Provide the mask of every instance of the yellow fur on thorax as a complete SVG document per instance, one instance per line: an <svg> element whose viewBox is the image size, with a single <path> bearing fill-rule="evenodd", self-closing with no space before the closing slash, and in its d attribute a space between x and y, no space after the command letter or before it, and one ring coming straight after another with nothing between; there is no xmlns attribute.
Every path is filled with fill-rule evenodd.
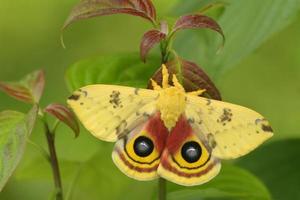
<svg viewBox="0 0 300 200"><path fill-rule="evenodd" d="M168 71L165 65L162 65L162 76L163 78L162 83L162 87L160 87L153 79L152 81L151 79L154 90L158 90L160 95L157 101L157 108L161 115L161 118L164 123L164 124L168 130L171 130L176 124L181 114L184 113L186 104L186 96L185 98L186 93L183 87L178 81L175 75L174 74L172 78L173 84L175 86L170 86L168 83L169 76ZM206 90L199 90L191 93L189 94L197 95L201 94Z"/></svg>
<svg viewBox="0 0 300 200"><path fill-rule="evenodd" d="M157 108L160 112L161 114L161 118L163 121L165 125L169 130L173 127L174 127L180 115L184 112L185 108L185 93L182 91L174 87L170 87L160 91L160 95L158 100L157 103Z"/></svg>

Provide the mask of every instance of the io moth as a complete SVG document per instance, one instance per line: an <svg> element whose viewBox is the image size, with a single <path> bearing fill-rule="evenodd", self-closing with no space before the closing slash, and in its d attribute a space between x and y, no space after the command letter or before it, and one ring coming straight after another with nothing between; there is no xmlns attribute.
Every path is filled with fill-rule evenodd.
<svg viewBox="0 0 300 200"><path fill-rule="evenodd" d="M273 135L272 130L267 120L256 112L244 107L220 101L199 97L205 90L200 90L186 93L174 74L172 78L173 86L168 84L169 76L167 69L163 64L162 73L163 78L161 87L152 79L153 90L144 89L121 86L99 84L86 86L76 91L68 98L68 103L85 127L98 139L110 142L116 142L112 155L112 159L116 165L123 173L132 178L145 181L161 177L178 184L186 186L190 186L202 184L212 179L219 173L221 166L220 160L237 158L248 153Z"/></svg>

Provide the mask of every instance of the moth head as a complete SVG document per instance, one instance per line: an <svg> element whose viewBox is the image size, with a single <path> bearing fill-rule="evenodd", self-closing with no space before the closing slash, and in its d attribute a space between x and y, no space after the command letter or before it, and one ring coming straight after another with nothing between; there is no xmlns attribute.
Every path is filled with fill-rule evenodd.
<svg viewBox="0 0 300 200"><path fill-rule="evenodd" d="M185 95L182 91L178 91L176 87L173 87L162 90L160 93L160 95L157 101L157 108L158 110L161 114L161 118L168 130L171 130L175 125L178 119L183 112L184 112L186 103L185 100Z"/></svg>

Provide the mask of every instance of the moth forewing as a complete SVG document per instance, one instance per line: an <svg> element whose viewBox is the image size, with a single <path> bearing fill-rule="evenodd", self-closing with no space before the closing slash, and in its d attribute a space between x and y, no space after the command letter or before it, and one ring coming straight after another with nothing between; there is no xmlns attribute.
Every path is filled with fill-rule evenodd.
<svg viewBox="0 0 300 200"><path fill-rule="evenodd" d="M68 99L68 103L84 126L88 130L96 137L102 140L111 142L116 141L119 136L126 134L129 129L133 128L133 125L151 115L155 112L156 108L155 102L158 96L158 92L151 90L128 87L123 86L105 85L98 84L96 85L88 85L74 92Z"/></svg>

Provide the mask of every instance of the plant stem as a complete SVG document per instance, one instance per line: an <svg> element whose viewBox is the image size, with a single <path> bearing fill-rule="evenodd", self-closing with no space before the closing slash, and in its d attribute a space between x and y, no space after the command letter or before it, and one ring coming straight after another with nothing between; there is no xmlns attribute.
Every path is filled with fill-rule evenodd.
<svg viewBox="0 0 300 200"><path fill-rule="evenodd" d="M160 43L161 57L161 63L163 64L167 62L167 57L166 56L167 54L166 49L167 51L166 47L166 43L164 41Z"/></svg>
<svg viewBox="0 0 300 200"><path fill-rule="evenodd" d="M52 169L53 176L55 188L56 188L56 200L63 200L63 191L62 186L60 173L58 161L56 153L55 144L55 134L51 132L47 123L48 122L44 122L45 132L45 133L47 140L50 156L50 161Z"/></svg>
<svg viewBox="0 0 300 200"><path fill-rule="evenodd" d="M159 178L158 185L159 187L158 200L166 200L166 180L162 178Z"/></svg>

